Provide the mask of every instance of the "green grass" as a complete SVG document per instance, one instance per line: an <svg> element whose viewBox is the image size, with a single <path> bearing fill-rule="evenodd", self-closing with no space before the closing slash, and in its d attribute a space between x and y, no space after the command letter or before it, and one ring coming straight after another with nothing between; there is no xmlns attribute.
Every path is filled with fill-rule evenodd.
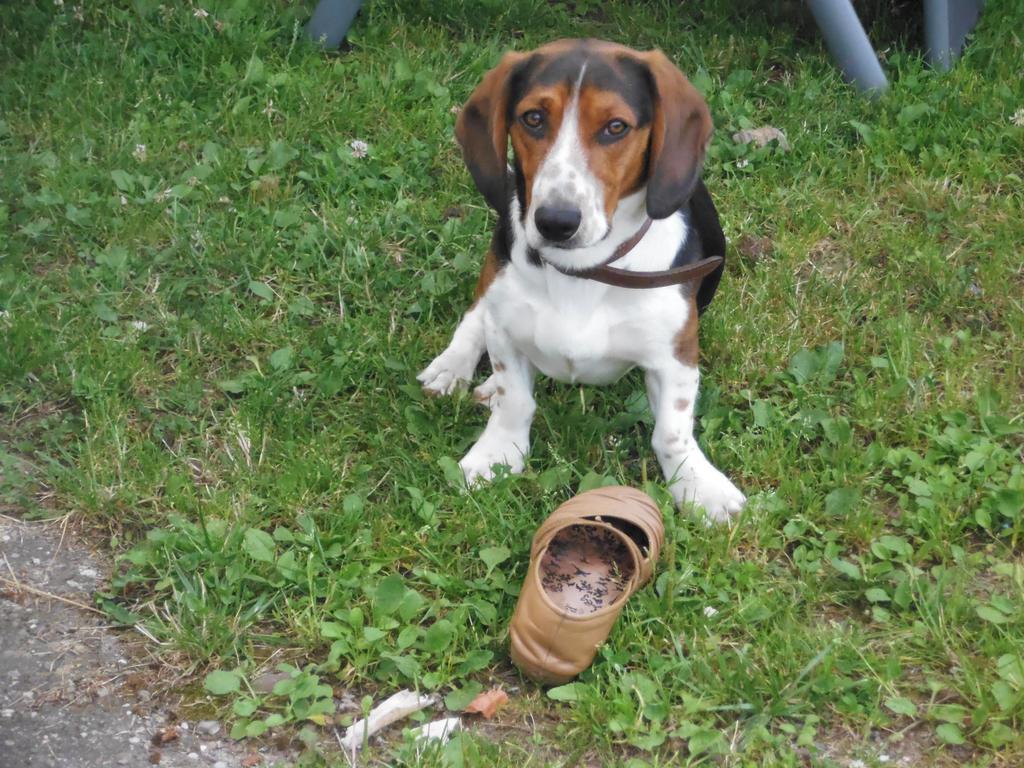
<svg viewBox="0 0 1024 768"><path fill-rule="evenodd" d="M966 56L950 74L932 73L912 47L887 39L891 92L871 103L844 86L803 19L719 3L369 2L343 55L321 55L301 41L308 8L285 2L210 2L207 20L174 3L84 3L83 13L42 0L0 5L0 382L0 466L33 471L0 473L0 504L36 516L68 516L123 556L105 605L117 620L142 622L205 707L201 683L212 670L211 688L244 692L208 701L236 711L238 733L331 716L327 688L376 697L408 685L440 691L454 707L482 685L519 686L495 725L475 724L445 751L421 755L395 737L372 754L388 765L841 765L914 755L917 765L1020 765L1024 758L1024 468L1024 276L1022 272L1024 144L1021 15L1014 0L992 0ZM649 444L651 423L638 373L604 390L542 383L528 473L462 494L452 470L486 420L467 398L424 400L413 377L444 345L469 298L492 220L462 166L452 138L452 112L505 48L588 34L669 52L707 96L717 124L706 175L732 244L728 274L702 326L701 440L712 459L751 496L737 527L710 529L670 508ZM668 540L656 582L633 599L594 666L554 699L518 677L507 658L507 628L534 528L562 499L608 480L646 486L664 503ZM733 131L768 123L784 130L793 151L733 145ZM290 662L297 676L274 694L250 694L246 685L265 667ZM367 141L368 157L353 157L350 141Z"/></svg>

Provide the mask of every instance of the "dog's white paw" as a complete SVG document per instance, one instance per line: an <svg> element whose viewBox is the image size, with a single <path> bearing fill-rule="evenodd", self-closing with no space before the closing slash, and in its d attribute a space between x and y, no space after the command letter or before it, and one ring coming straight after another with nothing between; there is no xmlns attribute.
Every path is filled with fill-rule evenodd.
<svg viewBox="0 0 1024 768"><path fill-rule="evenodd" d="M685 483L678 482L672 486L671 491L677 504L693 503L697 507L703 508L707 521L715 523L730 523L742 509L746 502L746 496L722 473L710 465L693 480Z"/></svg>
<svg viewBox="0 0 1024 768"><path fill-rule="evenodd" d="M492 398L497 394L498 386L496 378L496 374L492 374L488 379L474 389L473 394L474 399L480 404L489 407L492 405Z"/></svg>
<svg viewBox="0 0 1024 768"><path fill-rule="evenodd" d="M505 465L510 473L517 474L523 472L525 465L524 457L527 446L525 440L521 447L514 440L490 438L485 433L459 463L469 486L491 481L495 476L494 466Z"/></svg>
<svg viewBox="0 0 1024 768"><path fill-rule="evenodd" d="M473 350L468 350L449 346L446 350L436 357L417 377L424 391L432 395L448 395L458 390L465 389L472 377L479 359L479 355L475 355Z"/></svg>

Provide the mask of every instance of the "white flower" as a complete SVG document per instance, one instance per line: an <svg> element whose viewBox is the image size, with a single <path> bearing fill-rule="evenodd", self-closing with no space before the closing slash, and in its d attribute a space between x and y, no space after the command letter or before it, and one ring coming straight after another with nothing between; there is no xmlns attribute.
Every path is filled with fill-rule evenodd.
<svg viewBox="0 0 1024 768"><path fill-rule="evenodd" d="M64 0L54 0L54 6L59 7L57 8L63 7L64 3Z"/></svg>
<svg viewBox="0 0 1024 768"><path fill-rule="evenodd" d="M1018 127L1024 127L1024 108L1019 108L1015 112L1010 119L1013 124Z"/></svg>
<svg viewBox="0 0 1024 768"><path fill-rule="evenodd" d="M139 162L145 162L147 158L147 151L146 144L135 144L135 148L132 154L135 159Z"/></svg>
<svg viewBox="0 0 1024 768"><path fill-rule="evenodd" d="M80 5L73 7L73 14L75 19L80 22L84 22L84 16L83 7Z"/></svg>
<svg viewBox="0 0 1024 768"><path fill-rule="evenodd" d="M710 618L714 617L718 614L718 610L711 606L705 606L703 610L705 617Z"/></svg>
<svg viewBox="0 0 1024 768"><path fill-rule="evenodd" d="M262 110L263 114L267 115L268 117L271 116L277 112L273 105L273 99L268 100L266 107Z"/></svg>
<svg viewBox="0 0 1024 768"><path fill-rule="evenodd" d="M146 322L139 320L134 320L130 322L130 326L134 329L140 332L144 332L148 330L149 326Z"/></svg>
<svg viewBox="0 0 1024 768"><path fill-rule="evenodd" d="M200 19L205 19L209 16L209 12L202 8L196 8L193 14L195 18Z"/></svg>
<svg viewBox="0 0 1024 768"><path fill-rule="evenodd" d="M123 207L124 206L128 204L128 201L125 195L121 194L120 197L120 203Z"/></svg>
<svg viewBox="0 0 1024 768"><path fill-rule="evenodd" d="M8 321L10 318L10 312L7 310L0 310L0 321Z"/></svg>
<svg viewBox="0 0 1024 768"><path fill-rule="evenodd" d="M352 156L356 158L365 158L368 154L368 150L369 148L367 143L357 139L350 142L349 145L351 149Z"/></svg>
<svg viewBox="0 0 1024 768"><path fill-rule="evenodd" d="M747 167L749 164L749 160L745 158L741 158L737 161L736 166L741 169Z"/></svg>

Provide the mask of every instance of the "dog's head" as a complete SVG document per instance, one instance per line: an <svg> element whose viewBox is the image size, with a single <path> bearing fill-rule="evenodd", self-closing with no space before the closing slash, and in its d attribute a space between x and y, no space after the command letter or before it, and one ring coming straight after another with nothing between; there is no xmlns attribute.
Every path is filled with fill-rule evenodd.
<svg viewBox="0 0 1024 768"><path fill-rule="evenodd" d="M536 248L583 249L607 237L621 200L637 198L651 218L667 218L686 203L698 181L713 124L705 100L661 51L639 52L620 45L591 40L561 40L527 53L509 52L484 78L458 116L456 132L467 165L478 188L491 206L504 213L508 204L508 143L511 138L515 184L529 246Z"/></svg>

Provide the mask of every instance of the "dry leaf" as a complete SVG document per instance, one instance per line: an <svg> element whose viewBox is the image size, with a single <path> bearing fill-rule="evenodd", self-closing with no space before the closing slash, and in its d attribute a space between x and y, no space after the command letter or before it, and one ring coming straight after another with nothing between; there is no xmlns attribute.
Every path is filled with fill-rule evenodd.
<svg viewBox="0 0 1024 768"><path fill-rule="evenodd" d="M151 738L151 743L155 746L160 746L176 740L179 736L178 729L174 726L169 726L156 731Z"/></svg>
<svg viewBox="0 0 1024 768"><path fill-rule="evenodd" d="M790 146L788 140L783 132L773 126L765 126L757 128L739 131L733 134L732 138L735 143L742 144L754 143L759 147L763 147L772 141L777 141L780 148L784 151L790 151Z"/></svg>
<svg viewBox="0 0 1024 768"><path fill-rule="evenodd" d="M242 768L254 768L262 763L262 757L257 754L250 754L241 761Z"/></svg>
<svg viewBox="0 0 1024 768"><path fill-rule="evenodd" d="M501 689L494 689L478 694L466 708L464 712L471 713L480 713L485 719L489 719L494 716L498 709L508 702L509 698L507 694Z"/></svg>

